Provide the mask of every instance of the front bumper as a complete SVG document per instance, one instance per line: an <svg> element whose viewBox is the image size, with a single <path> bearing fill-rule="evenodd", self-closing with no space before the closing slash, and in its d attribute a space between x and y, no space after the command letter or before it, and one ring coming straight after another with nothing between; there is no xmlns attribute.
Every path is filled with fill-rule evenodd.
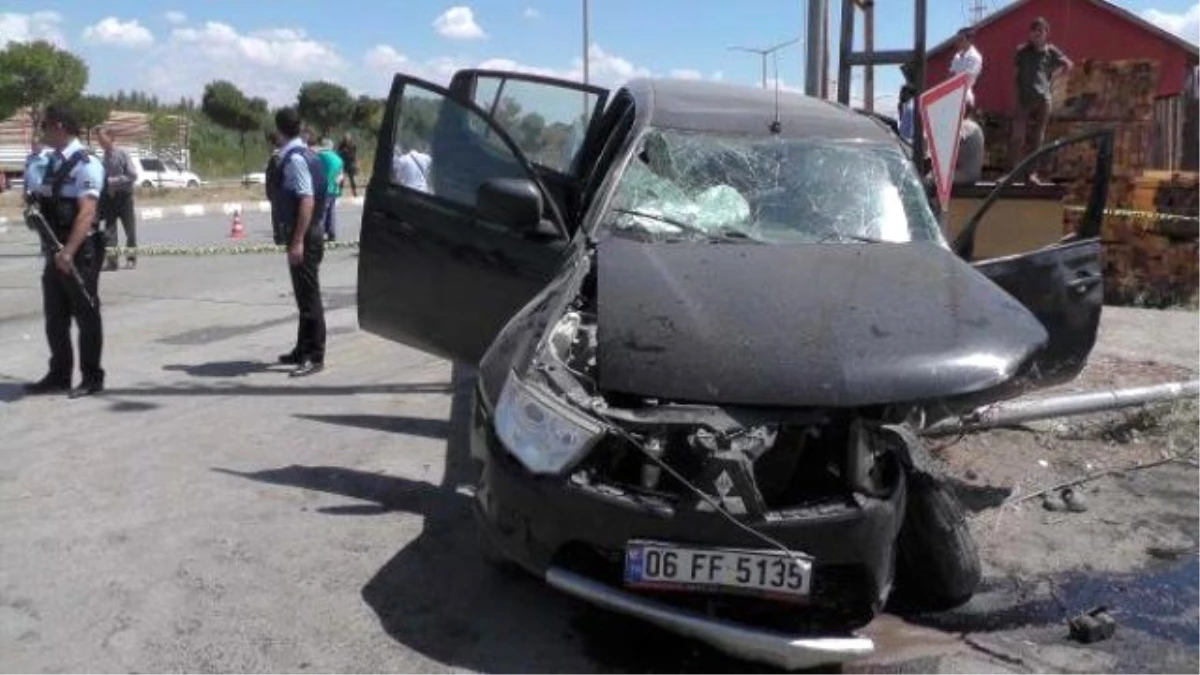
<svg viewBox="0 0 1200 675"><path fill-rule="evenodd" d="M703 640L734 655L789 667L844 661L871 652L870 640L844 636L869 622L880 609L891 588L895 540L902 520L905 495L903 480L888 499L857 498L776 512L750 524L791 548L815 558L810 603L787 608L764 600L693 594L657 594L623 589L621 573L623 551L629 539L642 538L704 546L762 548L762 542L717 515L609 488L578 485L560 477L543 477L530 474L502 445L493 430L491 417L477 393L472 419L472 454L485 463L474 506L483 534L495 549L554 587L591 602ZM833 635L838 637L808 638L791 635Z"/></svg>
<svg viewBox="0 0 1200 675"><path fill-rule="evenodd" d="M581 575L552 566L545 574L546 582L552 587L606 609L638 618L668 630L705 642L735 657L768 664L788 670L805 669L835 663L840 663L870 655L874 650L873 640L864 637L826 638L800 638L760 629L752 629L729 622L704 616L619 590Z"/></svg>

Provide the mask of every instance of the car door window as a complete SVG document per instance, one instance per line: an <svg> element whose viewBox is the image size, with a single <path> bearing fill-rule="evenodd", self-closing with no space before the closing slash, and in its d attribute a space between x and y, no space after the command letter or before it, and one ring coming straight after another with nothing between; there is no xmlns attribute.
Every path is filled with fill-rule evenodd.
<svg viewBox="0 0 1200 675"><path fill-rule="evenodd" d="M156 172L160 172L164 170L162 163L158 160L142 160L143 168L148 171Z"/></svg>
<svg viewBox="0 0 1200 675"><path fill-rule="evenodd" d="M488 111L500 127L504 129L531 162L564 174L571 172L600 99L596 93L568 89L520 79L504 79L491 77L478 79L474 98L476 105Z"/></svg>
<svg viewBox="0 0 1200 675"><path fill-rule="evenodd" d="M390 184L406 190L424 193L439 200L447 200L460 207L475 210L479 189L485 182L495 179L531 179L532 175L510 144L494 129L480 112L444 93L410 81L402 88L394 109L392 152L388 168Z"/></svg>

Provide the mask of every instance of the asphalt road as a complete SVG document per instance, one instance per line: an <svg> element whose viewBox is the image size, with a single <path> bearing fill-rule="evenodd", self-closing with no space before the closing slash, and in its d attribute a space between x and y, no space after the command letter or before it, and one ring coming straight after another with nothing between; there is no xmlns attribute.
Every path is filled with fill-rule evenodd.
<svg viewBox="0 0 1200 675"><path fill-rule="evenodd" d="M92 399L23 398L19 384L41 376L46 362L35 260L27 232L0 234L0 668L11 671L743 672L761 667L725 659L694 643L584 607L531 580L505 577L480 562L469 512L470 467L464 437L470 378L442 360L359 332L355 315L355 252L331 251L321 272L330 333L327 371L311 379L292 381L272 361L294 341L295 311L281 255L147 257L136 270L102 275L108 392ZM1003 658L965 647L953 628L937 630L883 617L870 629L880 640L881 654L853 667L861 671L990 672L1037 670ZM142 230L145 243L220 243L229 233L223 217L148 222ZM1194 354L1195 314L1160 314L1154 335ZM1141 336L1108 331L1101 348L1152 357L1158 350ZM1062 669L1110 668L1078 649L1064 652ZM252 213L247 224L252 238L265 239L266 223ZM1144 652L1171 653L1155 641L1134 642ZM1039 639L1062 642L1049 628Z"/></svg>

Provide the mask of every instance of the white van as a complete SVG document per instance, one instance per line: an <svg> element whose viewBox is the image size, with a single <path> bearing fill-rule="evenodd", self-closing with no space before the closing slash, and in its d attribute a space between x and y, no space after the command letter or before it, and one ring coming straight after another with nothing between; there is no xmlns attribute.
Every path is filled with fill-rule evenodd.
<svg viewBox="0 0 1200 675"><path fill-rule="evenodd" d="M133 159L138 175L137 182L140 187L152 187L167 188L186 187L193 188L198 187L203 183L195 173L181 168L176 162L153 157L142 157Z"/></svg>

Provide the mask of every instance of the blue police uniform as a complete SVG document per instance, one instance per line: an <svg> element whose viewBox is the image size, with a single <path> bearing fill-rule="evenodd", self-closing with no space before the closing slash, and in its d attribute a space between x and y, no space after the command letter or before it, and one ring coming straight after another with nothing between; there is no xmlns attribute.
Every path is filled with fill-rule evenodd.
<svg viewBox="0 0 1200 675"><path fill-rule="evenodd" d="M23 177L25 195L29 198L35 198L40 192L40 187L49 164L51 151L44 149L37 152L31 153L26 158Z"/></svg>
<svg viewBox="0 0 1200 675"><path fill-rule="evenodd" d="M326 342L326 328L319 279L319 268L323 259L324 237L319 221L321 204L317 203L318 196L309 162L316 159L301 139L293 138L278 151L283 163L281 168L280 187L273 200L283 231L286 245L290 246L298 221L300 199L304 197L314 197L312 217L304 238L304 256L301 265L288 265L299 314L296 346L292 351L279 357L281 362L300 366L296 374L305 374L323 366Z"/></svg>
<svg viewBox="0 0 1200 675"><path fill-rule="evenodd" d="M97 211L87 235L72 259L95 306L91 307L72 276L61 272L56 266L52 255L48 255L42 276L45 330L51 353L48 376L30 389L45 391L69 388L74 368L74 356L71 339L71 320L78 324L82 384L72 395L93 393L102 389L105 373L101 367L102 331L98 283L104 249ZM36 189L42 213L60 243L66 245L80 209L80 197L90 197L98 201L105 182L105 175L101 162L86 151L77 138L61 151L50 153L46 170Z"/></svg>

